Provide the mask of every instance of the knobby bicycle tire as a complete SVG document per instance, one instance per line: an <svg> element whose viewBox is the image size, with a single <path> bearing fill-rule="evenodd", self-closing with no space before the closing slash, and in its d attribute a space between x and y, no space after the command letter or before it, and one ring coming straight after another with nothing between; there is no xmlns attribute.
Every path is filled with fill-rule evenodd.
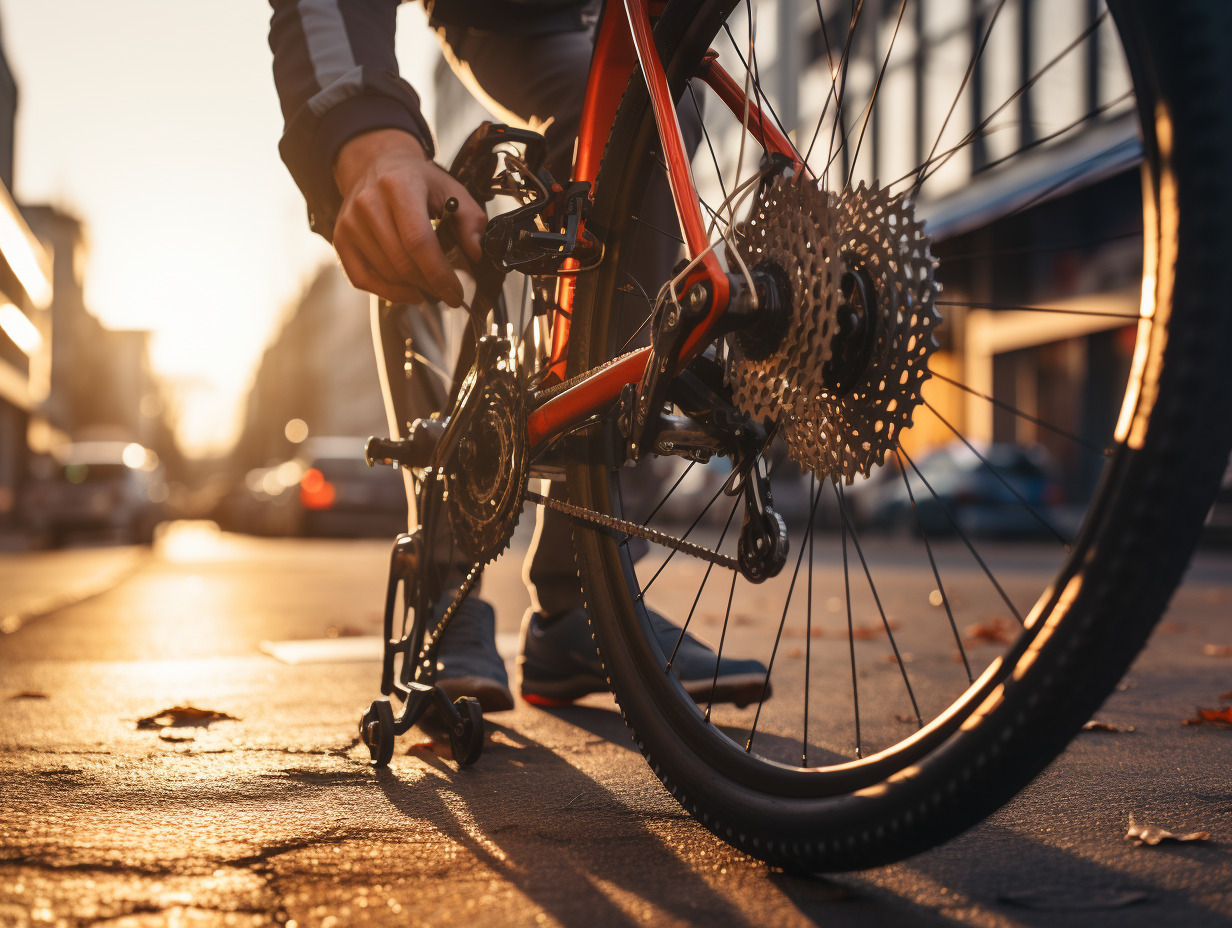
<svg viewBox="0 0 1232 928"><path fill-rule="evenodd" d="M1226 224L1232 205L1232 76L1222 39L1232 33L1232 6L1215 0L1180 0L1171 4L1119 4L1114 11L1134 81L1146 152L1144 203L1146 247L1163 255L1158 272L1143 290L1154 315L1129 382L1138 399L1129 438L1115 446L1071 555L1036 605L1017 640L943 714L881 755L834 766L827 777L752 757L744 764L726 736L683 696L647 633L628 549L608 533L583 527L575 529L578 565L607 677L636 742L662 783L698 821L724 840L771 863L814 871L864 868L898 860L952 838L1008 801L1060 753L1121 678L1163 612L1191 554L1232 445L1232 382L1226 374L1232 340L1232 320L1218 287L1232 241ZM571 339L570 376L604 362L623 324L615 318L622 248L636 233L632 217L656 135L644 85L636 74L620 105L595 188L591 225L606 242L605 267L580 279ZM670 0L656 25L655 38L677 97L734 6L733 0ZM601 462L571 464L567 483L576 504L603 512L620 512L618 476Z"/></svg>

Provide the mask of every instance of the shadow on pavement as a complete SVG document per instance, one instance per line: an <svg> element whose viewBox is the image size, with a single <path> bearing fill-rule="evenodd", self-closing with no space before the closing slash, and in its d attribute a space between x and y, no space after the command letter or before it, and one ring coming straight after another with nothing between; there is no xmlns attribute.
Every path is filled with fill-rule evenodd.
<svg viewBox="0 0 1232 928"><path fill-rule="evenodd" d="M767 923L764 918L750 916L745 900L775 896L773 909L794 909L807 921L830 928L851 925L946 925L954 923L908 901L867 898L861 891L819 878L802 878L774 871L710 837L656 784L639 777L632 783L614 774L612 782L598 782L548 747L515 730L490 724L500 742L487 745L479 765L461 770L431 754L417 754L440 778L404 778L396 768L377 771L377 782L394 808L409 819L430 824L567 928L634 925L647 922L710 924L746 928ZM607 710L575 707L550 713L621 748L634 749L619 715ZM769 886L757 879L757 870L770 877Z"/></svg>

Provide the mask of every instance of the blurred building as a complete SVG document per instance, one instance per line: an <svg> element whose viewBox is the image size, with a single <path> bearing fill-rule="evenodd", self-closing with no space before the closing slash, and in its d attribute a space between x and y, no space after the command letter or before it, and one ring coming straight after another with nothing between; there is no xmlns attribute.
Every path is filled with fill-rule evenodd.
<svg viewBox="0 0 1232 928"><path fill-rule="evenodd" d="M26 206L21 210L50 257L54 296L49 306L51 379L41 411L55 438L45 440L39 435L35 451L66 440L96 439L137 441L156 450L162 457L177 457L158 382L151 371L148 330L114 330L106 328L85 306L84 275L88 246L80 219L51 206Z"/></svg>
<svg viewBox="0 0 1232 928"><path fill-rule="evenodd" d="M307 436L363 436L388 434L371 337L368 296L353 289L337 265L324 266L288 314L285 323L264 354L249 392L244 426L232 459L237 468L245 469L276 463L293 456L295 443L288 436L287 424L298 419L307 425Z"/></svg>
<svg viewBox="0 0 1232 928"><path fill-rule="evenodd" d="M29 458L29 437L44 425L39 408L49 393L51 368L50 349L51 320L48 310L52 296L48 255L25 221L11 196L17 87L0 48L0 236L0 529L13 528Z"/></svg>

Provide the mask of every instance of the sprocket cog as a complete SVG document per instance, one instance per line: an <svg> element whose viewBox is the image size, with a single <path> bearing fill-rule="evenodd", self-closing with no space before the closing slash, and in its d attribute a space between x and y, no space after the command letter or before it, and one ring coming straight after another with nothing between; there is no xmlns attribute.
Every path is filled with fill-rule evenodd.
<svg viewBox="0 0 1232 928"><path fill-rule="evenodd" d="M866 475L896 448L900 434L910 426L928 370L928 357L938 346L933 332L940 320L936 307L935 261L930 252L931 242L908 199L892 196L884 188L861 185L840 194L823 191L804 178L777 178L762 189L737 244L741 256L749 267L772 265L790 282L792 306L788 328L778 347L761 359L754 358L736 338L727 371L737 406L754 420L775 422L794 460L817 477L850 482L858 475Z"/></svg>
<svg viewBox="0 0 1232 928"><path fill-rule="evenodd" d="M466 417L465 427L447 466L448 512L454 542L467 559L483 565L497 557L508 545L521 513L526 486L529 455L527 442L524 394L510 363L493 364L478 374L479 362L470 376L478 378L464 395L459 414ZM489 353L483 339L477 354L481 361Z"/></svg>

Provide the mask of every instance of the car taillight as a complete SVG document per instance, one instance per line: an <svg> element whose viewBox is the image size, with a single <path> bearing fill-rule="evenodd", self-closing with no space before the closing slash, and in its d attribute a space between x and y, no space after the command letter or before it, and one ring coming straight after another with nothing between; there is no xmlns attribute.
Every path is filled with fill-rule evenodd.
<svg viewBox="0 0 1232 928"><path fill-rule="evenodd" d="M314 510L328 509L334 504L336 492L333 484L326 480L322 472L314 467L305 472L300 482L300 501L304 508Z"/></svg>

